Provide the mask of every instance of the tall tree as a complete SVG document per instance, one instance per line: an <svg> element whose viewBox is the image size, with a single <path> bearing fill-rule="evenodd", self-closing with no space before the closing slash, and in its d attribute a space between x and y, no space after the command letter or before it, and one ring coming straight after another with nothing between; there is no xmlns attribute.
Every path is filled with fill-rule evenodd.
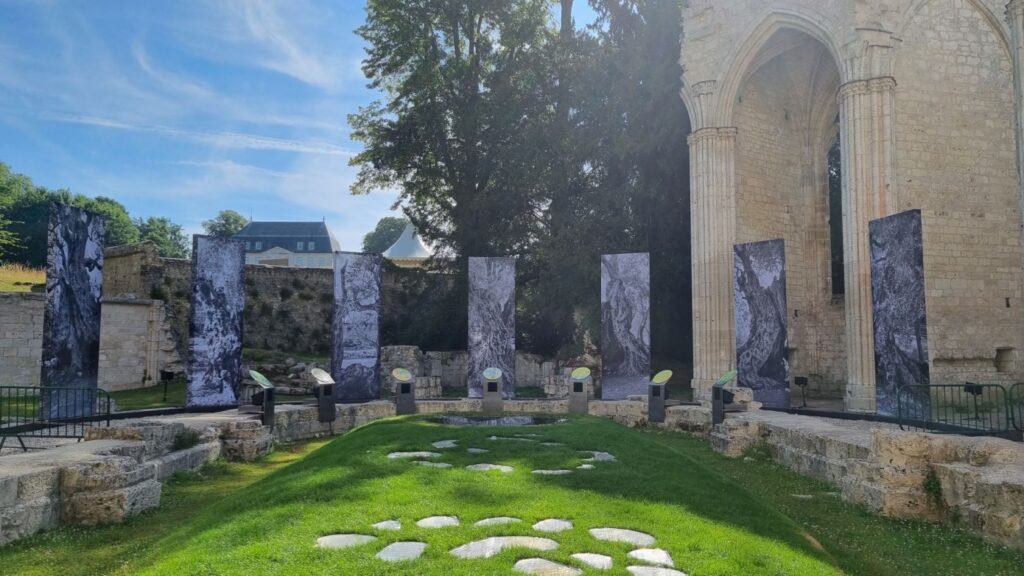
<svg viewBox="0 0 1024 576"><path fill-rule="evenodd" d="M235 210L221 210L214 219L203 221L202 226L208 235L219 237L230 238L236 234L249 223L249 220Z"/></svg>
<svg viewBox="0 0 1024 576"><path fill-rule="evenodd" d="M384 252L389 248L398 240L408 223L407 219L400 217L396 217L389 216L381 219L377 224L374 230L365 235L362 242L362 252L379 254Z"/></svg>
<svg viewBox="0 0 1024 576"><path fill-rule="evenodd" d="M73 204L92 212L98 213L104 217L106 231L105 236L106 247L117 246L139 242L140 238L140 233L138 228L132 220L126 208L115 200L101 196L95 198L75 197Z"/></svg>
<svg viewBox="0 0 1024 576"><path fill-rule="evenodd" d="M356 31L369 44L363 70L373 88L382 90L387 97L350 116L355 138L366 146L351 162L361 170L353 190L360 193L383 187L396 187L414 225L443 251L462 256L524 252L535 237L537 221L545 203L538 177L547 165L543 147L536 146L552 116L550 57L550 0L368 0L366 24Z"/></svg>
<svg viewBox="0 0 1024 576"><path fill-rule="evenodd" d="M188 239L181 226L172 222L167 218L151 216L144 220L140 218L135 221L143 241L150 241L157 245L159 256L170 258L186 258L190 255L191 249Z"/></svg>

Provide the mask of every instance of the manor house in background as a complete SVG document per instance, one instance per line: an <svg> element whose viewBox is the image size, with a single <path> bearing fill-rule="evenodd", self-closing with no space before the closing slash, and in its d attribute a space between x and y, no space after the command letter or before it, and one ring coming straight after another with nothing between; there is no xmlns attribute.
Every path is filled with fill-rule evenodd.
<svg viewBox="0 0 1024 576"><path fill-rule="evenodd" d="M332 253L340 250L340 245L331 233L324 222L249 222L234 238L245 242L246 264L256 264L293 267L332 268Z"/></svg>

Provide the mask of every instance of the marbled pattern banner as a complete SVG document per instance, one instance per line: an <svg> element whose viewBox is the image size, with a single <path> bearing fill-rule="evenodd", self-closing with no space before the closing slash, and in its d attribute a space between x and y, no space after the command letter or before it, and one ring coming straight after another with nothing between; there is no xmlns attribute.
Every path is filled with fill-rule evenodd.
<svg viewBox="0 0 1024 576"><path fill-rule="evenodd" d="M786 278L784 241L780 239L734 246L735 327L736 331L737 386L753 389L755 400L768 407L785 408L790 407Z"/></svg>
<svg viewBox="0 0 1024 576"><path fill-rule="evenodd" d="M42 393L42 413L51 419L87 416L95 412L95 394L90 392L98 387L98 376L105 223L101 216L62 204L51 204L49 221L46 289L40 385L44 388L75 388L88 390L80 393Z"/></svg>
<svg viewBox="0 0 1024 576"><path fill-rule="evenodd" d="M245 303L244 280L245 251L243 242L231 239L196 235L193 240L192 265L192 301L190 321L190 339L188 353L188 377L187 406L229 406L238 404L241 375L243 332L243 311Z"/></svg>
<svg viewBox="0 0 1024 576"><path fill-rule="evenodd" d="M381 256L373 254L334 253L334 309L332 323L332 376L337 384L335 394L337 402L356 402L380 399L380 330L381 286L380 282L382 261Z"/></svg>
<svg viewBox="0 0 1024 576"><path fill-rule="evenodd" d="M516 377L515 370L515 257L469 258L469 304L468 319L469 359L468 380L469 398L482 398L482 374L485 369L496 366L503 374L502 396L506 399L514 398Z"/></svg>
<svg viewBox="0 0 1024 576"><path fill-rule="evenodd" d="M897 390L902 385L930 385L928 354L922 223L920 210L914 210L871 221L869 225L871 260L875 353L877 414L893 416L897 414ZM930 411L930 396L928 388L911 388L905 398L908 404L904 412L909 415L928 416Z"/></svg>
<svg viewBox="0 0 1024 576"><path fill-rule="evenodd" d="M632 395L647 395L651 373L650 318L650 259L647 253L603 255L601 263L602 373L602 400L620 400Z"/></svg>

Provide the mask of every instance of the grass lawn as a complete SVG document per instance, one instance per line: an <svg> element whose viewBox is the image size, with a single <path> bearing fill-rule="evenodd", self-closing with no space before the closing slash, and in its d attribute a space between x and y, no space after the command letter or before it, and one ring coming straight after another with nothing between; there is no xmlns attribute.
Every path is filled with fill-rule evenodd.
<svg viewBox="0 0 1024 576"><path fill-rule="evenodd" d="M33 286L45 285L45 271L42 269L30 268L19 264L7 263L0 263L0 292L30 292Z"/></svg>
<svg viewBox="0 0 1024 576"><path fill-rule="evenodd" d="M115 400L118 410L122 411L169 407L181 407L185 405L186 397L186 382L184 378L178 378L168 382L166 400L164 400L164 385L161 383L151 387L111 392L110 397Z"/></svg>
<svg viewBox="0 0 1024 576"><path fill-rule="evenodd" d="M260 464L218 464L207 470L203 482L187 479L168 486L160 509L119 526L68 529L38 536L0 550L0 573L34 575L163 574L186 575L333 574L356 575L397 574L509 574L516 559L537 556L572 565L570 554L587 551L613 556L616 568L602 574L624 575L629 546L592 539L586 529L600 527L633 528L656 536L658 546L670 552L678 568L692 576L801 575L924 575L1020 576L1024 555L988 545L973 536L947 528L877 518L834 497L826 485L797 476L755 455L754 461L727 460L710 451L705 441L678 435L629 430L603 419L584 418L560 425L517 428L454 428L415 418L386 420L365 426L302 457L318 444L301 444L277 452ZM447 552L469 541L495 535L535 535L557 540L559 548L546 553L513 548L489 559L461 560ZM431 450L431 441L457 439L458 449L437 450L452 469L428 468L385 457L391 451ZM386 543L418 540L429 544L422 559L414 562L388 564L373 557ZM378 541L344 550L315 549L316 537L335 533L374 534ZM535 521L548 518L571 519L574 529L557 534L539 534L530 528ZM616 462L597 462L595 470L575 470L584 456L578 450L604 450L617 456ZM457 515L461 526L436 529L417 528L415 521L430 515ZM537 442L489 440L490 435L539 434L534 440L561 442L563 446L545 446ZM502 515L523 518L523 523L474 528L477 519ZM486 462L515 466L513 473L468 471L465 465ZM377 532L369 525L387 519L401 520L401 531ZM552 477L532 475L530 469L574 469L572 475ZM467 454L466 447L488 448L488 454Z"/></svg>

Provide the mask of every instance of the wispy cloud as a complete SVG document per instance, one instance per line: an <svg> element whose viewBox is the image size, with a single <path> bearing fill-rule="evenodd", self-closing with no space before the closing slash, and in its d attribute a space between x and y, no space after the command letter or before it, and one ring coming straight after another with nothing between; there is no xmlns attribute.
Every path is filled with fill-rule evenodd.
<svg viewBox="0 0 1024 576"><path fill-rule="evenodd" d="M348 157L355 155L356 151L326 142L294 140L251 134L232 132L210 132L187 130L167 126L130 123L108 118L82 115L54 114L42 114L44 118L59 122L76 124L131 131L156 133L177 138L181 138L219 147L261 150L269 150Z"/></svg>

